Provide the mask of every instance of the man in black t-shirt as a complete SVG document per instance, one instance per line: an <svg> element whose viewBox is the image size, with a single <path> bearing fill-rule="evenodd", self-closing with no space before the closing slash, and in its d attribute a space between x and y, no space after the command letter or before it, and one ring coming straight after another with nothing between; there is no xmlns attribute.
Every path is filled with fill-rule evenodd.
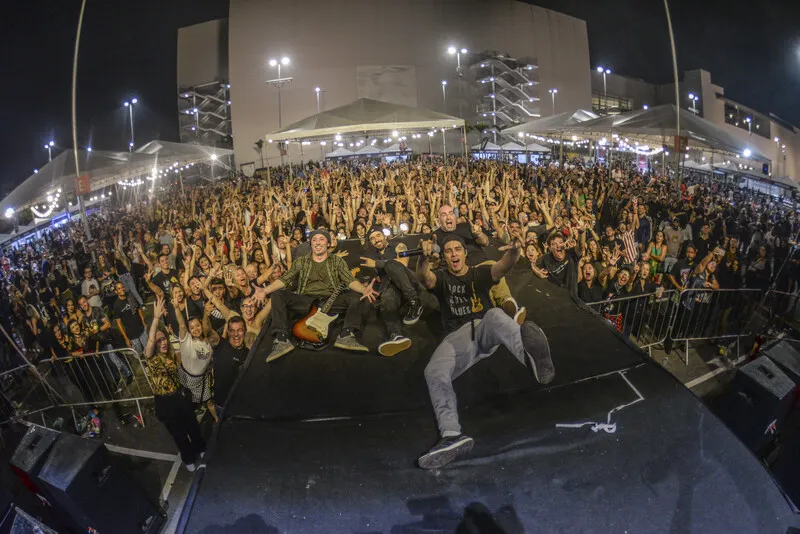
<svg viewBox="0 0 800 534"><path fill-rule="evenodd" d="M231 389L249 353L244 341L246 329L245 319L238 315L234 315L229 320L227 326L227 338L222 338L213 330L207 333L210 342L214 348L213 356L214 384L213 396L216 406L224 407Z"/></svg>
<svg viewBox="0 0 800 534"><path fill-rule="evenodd" d="M565 240L561 234L552 234L548 240L549 252L538 259L533 270L535 274L541 278L545 278L557 286L567 288L573 295L577 294L577 271L579 252L575 250L576 245L573 240Z"/></svg>
<svg viewBox="0 0 800 534"><path fill-rule="evenodd" d="M162 298L171 298L171 289L173 285L180 285L180 282L178 278L178 272L174 269L169 269L169 256L166 254L161 254L158 259L160 271L152 277L152 282L151 289L153 289L152 285L155 285L162 293L163 291ZM154 289L155 294L159 292Z"/></svg>
<svg viewBox="0 0 800 534"><path fill-rule="evenodd" d="M423 242L424 255L418 260L417 273L423 283L438 298L446 335L434 352L424 372L441 437L440 441L418 460L419 466L427 470L441 467L472 448L473 440L462 433L456 408L457 401L452 382L476 363L491 356L502 343L525 367L530 366L539 383L548 384L554 377L554 370L546 337L541 329L532 322L524 322L521 326L499 308L493 308L489 292L492 285L510 271L519 258L520 233L514 233L511 244L500 248L506 252L496 264L468 267L466 243L456 235L447 236L442 243L442 251L446 265L445 269L435 272L431 271L428 259L432 252L432 243Z"/></svg>
<svg viewBox="0 0 800 534"><path fill-rule="evenodd" d="M667 275L667 276L673 287L671 288L681 291L686 289L689 280L694 271L696 265L695 261L696 255L696 249L694 245L687 245L685 253L685 259L678 260Z"/></svg>
<svg viewBox="0 0 800 534"><path fill-rule="evenodd" d="M489 243L489 239L478 224L466 223L458 223L451 205L445 204L439 210L439 218L440 228L433 233L437 243L442 243L451 236L458 236L465 244L469 267L489 263L483 249ZM502 307L505 312L520 324L524 322L527 312L525 307L519 307L512 295L505 279L501 277L491 289L493 302Z"/></svg>
<svg viewBox="0 0 800 534"><path fill-rule="evenodd" d="M144 349L147 343L148 338L148 334L142 312L140 307L136 307L135 303L128 298L125 286L121 281L115 282L115 291L117 298L113 306L113 314L119 331L126 343L126 347L133 348L141 357L144 353Z"/></svg>

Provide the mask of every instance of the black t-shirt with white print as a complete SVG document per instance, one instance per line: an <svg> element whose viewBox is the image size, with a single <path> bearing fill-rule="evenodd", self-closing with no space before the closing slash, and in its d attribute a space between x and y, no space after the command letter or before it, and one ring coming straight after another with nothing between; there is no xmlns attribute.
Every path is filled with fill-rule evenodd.
<svg viewBox="0 0 800 534"><path fill-rule="evenodd" d="M435 271L436 283L432 291L439 301L445 333L450 333L456 330L469 321L482 318L488 310L493 307L489 291L495 283L492 277L490 265L475 267L470 267L465 275L456 276L445 270Z"/></svg>

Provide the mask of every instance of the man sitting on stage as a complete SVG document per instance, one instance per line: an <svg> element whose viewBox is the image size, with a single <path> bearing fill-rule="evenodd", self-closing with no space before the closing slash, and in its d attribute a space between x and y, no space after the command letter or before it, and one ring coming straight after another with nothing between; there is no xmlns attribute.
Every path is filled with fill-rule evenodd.
<svg viewBox="0 0 800 534"><path fill-rule="evenodd" d="M424 256L418 261L417 272L423 283L439 300L446 336L434 352L424 372L441 437L438 443L418 460L419 466L425 469L440 468L473 447L473 439L461 433L456 405L458 401L451 382L479 361L491 356L502 343L525 367L530 367L537 380L544 385L551 382L555 374L547 339L541 328L527 320L521 326L499 308L493 308L489 292L492 286L513 268L519 257L519 233L514 233L510 244L499 249L506 251L503 257L494 265L468 266L465 241L457 235L447 236L441 246L447 268L436 272L431 271L428 259L432 251L432 243L423 242Z"/></svg>
<svg viewBox="0 0 800 534"><path fill-rule="evenodd" d="M373 288L374 281L365 286L354 279L344 260L336 255L329 255L330 235L326 230L316 230L310 233L311 255L295 259L287 273L263 289L259 288L255 292L255 299L262 299L268 295L272 295L272 326L275 339L272 350L265 361L270 362L292 351L296 347L288 340L289 324L288 311L298 314L307 314L316 300L327 300L337 289L346 288L334 301L329 313L345 312L344 328L334 344L338 348L354 351L367 352L367 348L358 342L355 335L361 326L367 305L365 301L374 302L378 294ZM296 292L284 288L296 287Z"/></svg>
<svg viewBox="0 0 800 534"><path fill-rule="evenodd" d="M408 308L402 323L406 325L413 325L417 323L423 311L415 284L418 283L413 272L398 260L395 245L388 242L382 228L376 226L369 231L368 238L371 246L365 256L361 258L363 267L375 269L380 277L379 297L379 306L381 317L386 326L389 340L379 345L378 352L384 356L392 356L411 347L411 340L402 334L399 311L404 300L407 304Z"/></svg>

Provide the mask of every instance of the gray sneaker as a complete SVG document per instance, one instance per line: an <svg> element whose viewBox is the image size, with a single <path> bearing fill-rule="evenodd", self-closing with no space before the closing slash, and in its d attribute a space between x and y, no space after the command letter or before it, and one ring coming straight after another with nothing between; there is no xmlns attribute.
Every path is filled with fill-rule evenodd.
<svg viewBox="0 0 800 534"><path fill-rule="evenodd" d="M370 350L368 348L360 343L359 342L352 333L339 336L334 344L334 347L350 351L364 352L368 352Z"/></svg>
<svg viewBox="0 0 800 534"><path fill-rule="evenodd" d="M272 349L269 355L267 356L266 361L268 363L281 357L287 354L295 349L294 345L287 340L281 340L275 339L273 343Z"/></svg>
<svg viewBox="0 0 800 534"><path fill-rule="evenodd" d="M551 356L548 341L542 329L532 322L528 321L523 324L520 328L520 332L523 344L534 375L538 382L542 384L548 384L554 379L555 373L554 367Z"/></svg>

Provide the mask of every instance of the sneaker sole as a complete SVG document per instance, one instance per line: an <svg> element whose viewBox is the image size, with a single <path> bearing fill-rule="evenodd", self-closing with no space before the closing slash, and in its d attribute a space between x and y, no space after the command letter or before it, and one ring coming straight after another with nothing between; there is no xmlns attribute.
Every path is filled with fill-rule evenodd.
<svg viewBox="0 0 800 534"><path fill-rule="evenodd" d="M403 324L409 326L411 326L415 324L420 320L422 313L420 313L416 318L412 319L403 319Z"/></svg>
<svg viewBox="0 0 800 534"><path fill-rule="evenodd" d="M394 342L392 341L388 341L383 343L378 347L378 351L380 355L390 357L395 355L411 347L412 343L411 339L405 339L407 340Z"/></svg>
<svg viewBox="0 0 800 534"><path fill-rule="evenodd" d="M338 342L334 343L334 347L344 350L355 352L369 352L368 348L364 346L356 347L348 345L341 344Z"/></svg>
<svg viewBox="0 0 800 534"><path fill-rule="evenodd" d="M290 347L288 347L284 350L273 354L271 353L266 359L266 363L272 362L273 361L287 354L295 349L294 345Z"/></svg>
<svg viewBox="0 0 800 534"><path fill-rule="evenodd" d="M531 322L527 322L521 326L521 335L524 347L527 352L532 364L532 370L537 381L542 384L549 384L554 378L555 374L548 341L546 336L541 328ZM540 375L538 367L548 365L553 371L546 375Z"/></svg>
<svg viewBox="0 0 800 534"><path fill-rule="evenodd" d="M521 326L525 322L527 315L527 310L524 306L520 308L519 308L517 312L514 317L514 320Z"/></svg>
<svg viewBox="0 0 800 534"><path fill-rule="evenodd" d="M449 447L425 454L418 459L418 463L419 467L428 470L441 468L451 462L457 457L463 454L470 452L474 444L473 438L467 438L449 446Z"/></svg>

